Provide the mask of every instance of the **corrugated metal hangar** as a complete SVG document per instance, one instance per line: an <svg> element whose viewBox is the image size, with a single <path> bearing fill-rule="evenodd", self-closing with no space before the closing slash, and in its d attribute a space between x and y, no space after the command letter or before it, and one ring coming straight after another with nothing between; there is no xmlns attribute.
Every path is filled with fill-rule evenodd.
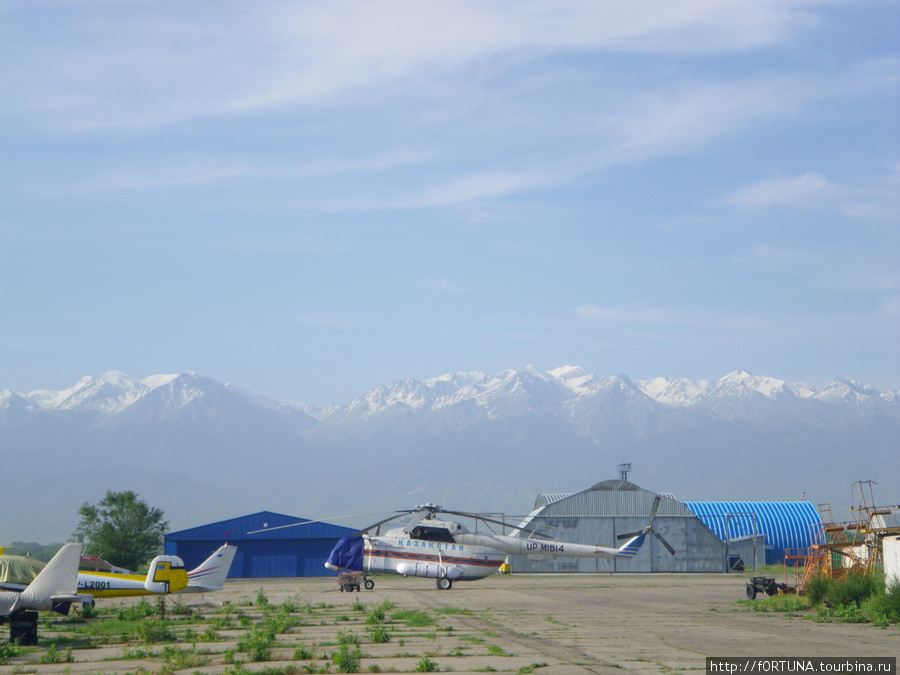
<svg viewBox="0 0 900 675"><path fill-rule="evenodd" d="M605 571L650 572L724 572L743 565L748 567L782 560L785 548L807 548L811 543L811 525L821 522L815 509L808 502L681 502L663 494L653 527L678 553L671 556L655 538L649 537L635 558L616 560L535 556L511 556L510 564L512 572L590 572ZM622 544L616 538L618 534L640 530L645 527L656 494L625 480L608 480L574 494L540 495L529 518L540 531L542 526L561 540L614 547Z"/></svg>
<svg viewBox="0 0 900 675"><path fill-rule="evenodd" d="M188 570L193 569L226 541L238 547L228 578L258 578L320 576L330 574L323 565L339 538L355 533L353 529L265 511L254 514L165 534L165 553L182 557ZM294 527L283 526L310 523ZM263 530L254 534L247 533Z"/></svg>
<svg viewBox="0 0 900 675"><path fill-rule="evenodd" d="M820 531L822 521L814 505L806 501L792 502L684 502L686 506L692 511L723 541L732 541L758 533L765 533L765 564L780 563L784 558L786 549L799 548L806 549L814 543L814 532Z"/></svg>

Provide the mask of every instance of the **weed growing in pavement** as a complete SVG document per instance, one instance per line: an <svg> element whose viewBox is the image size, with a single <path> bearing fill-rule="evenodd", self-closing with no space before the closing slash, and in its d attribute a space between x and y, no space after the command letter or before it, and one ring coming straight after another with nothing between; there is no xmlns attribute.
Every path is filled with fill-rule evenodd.
<svg viewBox="0 0 900 675"><path fill-rule="evenodd" d="M432 625L435 621L432 617L425 612L420 610L401 610L393 614L392 619L405 624L410 627L423 627Z"/></svg>
<svg viewBox="0 0 900 675"><path fill-rule="evenodd" d="M202 667L210 663L211 658L207 652L198 651L194 645L189 649L182 649L172 646L167 646L163 649L162 658L168 668L173 671Z"/></svg>
<svg viewBox="0 0 900 675"><path fill-rule="evenodd" d="M43 664L51 664L70 663L74 662L71 647L67 647L64 652L60 652L57 648L56 644L52 643L46 653L41 656L40 661Z"/></svg>
<svg viewBox="0 0 900 675"><path fill-rule="evenodd" d="M736 605L749 607L752 611L763 612L789 613L794 612L800 612L808 610L811 604L810 599L804 596L789 594L780 594L754 600L741 600L737 601Z"/></svg>
<svg viewBox="0 0 900 675"><path fill-rule="evenodd" d="M339 651L335 652L332 656L333 661L337 668L337 673L355 673L359 672L362 653L357 646L351 651L347 644L343 644Z"/></svg>
<svg viewBox="0 0 900 675"><path fill-rule="evenodd" d="M369 626L366 629L373 643L386 643L390 641L391 637L390 632L384 624L380 623L375 625Z"/></svg>
<svg viewBox="0 0 900 675"><path fill-rule="evenodd" d="M423 656L417 664L416 671L414 672L436 672L438 668L437 664L429 658Z"/></svg>
<svg viewBox="0 0 900 675"><path fill-rule="evenodd" d="M0 641L0 665L8 664L11 659L22 655L29 651L25 648L5 641Z"/></svg>
<svg viewBox="0 0 900 675"><path fill-rule="evenodd" d="M276 641L274 633L265 628L255 628L241 637L238 641L238 649L242 652L246 654L248 659L253 662L268 661L271 657L271 650Z"/></svg>

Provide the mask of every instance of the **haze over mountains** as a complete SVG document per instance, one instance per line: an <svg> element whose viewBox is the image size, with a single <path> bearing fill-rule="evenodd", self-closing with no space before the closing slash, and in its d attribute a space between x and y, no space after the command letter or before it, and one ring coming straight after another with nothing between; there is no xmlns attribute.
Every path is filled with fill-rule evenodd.
<svg viewBox="0 0 900 675"><path fill-rule="evenodd" d="M737 371L713 382L661 377L634 381L625 376L599 377L572 365L544 372L532 366L493 374L458 372L423 381L406 380L376 388L345 405L320 408L274 399L188 372L139 379L117 372L86 378L65 391L0 392L0 437L5 515L0 521L0 540L62 541L76 528L80 504L99 500L107 490L136 490L148 503L163 509L173 531L264 509L355 526L376 518L339 521L336 515L407 508L428 501L459 509L524 514L541 492L573 492L614 476L622 459L633 464L630 480L652 491L672 493L680 500L798 500L804 492L808 501L832 504L836 518L848 518L853 481L875 480L878 504L900 503L900 391L878 391L847 378L817 388Z"/></svg>

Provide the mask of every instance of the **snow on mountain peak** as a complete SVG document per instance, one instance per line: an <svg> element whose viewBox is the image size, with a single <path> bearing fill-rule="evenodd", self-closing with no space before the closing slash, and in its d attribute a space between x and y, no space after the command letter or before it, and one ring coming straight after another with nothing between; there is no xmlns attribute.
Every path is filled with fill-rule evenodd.
<svg viewBox="0 0 900 675"><path fill-rule="evenodd" d="M322 421L364 417L394 408L425 415L468 401L493 415L516 411L520 414L546 405L552 407L579 400L610 401L615 397L624 402L641 395L668 407L736 405L761 396L771 400L795 398L816 400L826 403L846 402L862 409L874 409L897 400L899 392L881 392L850 379L837 379L820 388L788 383L780 379L754 375L741 368L716 381L662 377L633 381L626 376L599 377L575 365L567 365L545 371L530 365L517 369L509 369L490 375L480 372L455 372L424 380L403 380L373 389L349 403L314 411L304 404L279 401L229 385L224 386L256 407L284 410L308 409L308 414ZM73 387L59 391L36 390L26 394L0 393L0 407L8 409L14 405L23 410L83 410L109 414L118 413L151 392L159 390L157 399L173 406L182 406L209 392L216 382L189 371L182 374L163 374L137 379L116 370L95 377L84 377Z"/></svg>
<svg viewBox="0 0 900 675"><path fill-rule="evenodd" d="M672 406L683 406L688 405L696 401L710 389L711 384L709 380L692 380L680 378L657 377L647 380L640 380L635 383L644 394L662 404Z"/></svg>
<svg viewBox="0 0 900 675"><path fill-rule="evenodd" d="M753 392L760 394L770 399L779 398L783 396L795 396L799 393L793 386L788 384L783 380L762 376L753 375L740 368L717 381L714 389L716 393L724 395L735 395L741 397Z"/></svg>
<svg viewBox="0 0 900 675"><path fill-rule="evenodd" d="M589 386L596 381L596 377L591 373L587 372L579 366L567 365L548 371L548 373L558 379L567 387L577 394L580 393L585 393L589 390Z"/></svg>

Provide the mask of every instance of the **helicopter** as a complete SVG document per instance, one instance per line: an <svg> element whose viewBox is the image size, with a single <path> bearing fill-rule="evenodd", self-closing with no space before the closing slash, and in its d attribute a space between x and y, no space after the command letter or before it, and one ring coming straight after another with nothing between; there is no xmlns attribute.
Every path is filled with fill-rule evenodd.
<svg viewBox="0 0 900 675"><path fill-rule="evenodd" d="M341 539L333 549L325 565L328 569L342 573L361 573L365 588L370 591L376 583L367 575L374 573L433 578L439 590L449 590L455 581L470 581L484 578L497 571L509 554L536 554L565 557L633 558L640 549L647 535L653 535L673 556L677 552L661 535L653 530L653 523L661 497L656 496L650 511L648 524L641 530L618 535L617 540L628 540L618 548L564 542L551 539L531 527L513 526L480 514L449 510L430 503L404 510ZM512 527L519 536L474 532L457 522L440 518L439 514L471 518L484 523ZM381 527L404 516L400 525L381 533Z"/></svg>

